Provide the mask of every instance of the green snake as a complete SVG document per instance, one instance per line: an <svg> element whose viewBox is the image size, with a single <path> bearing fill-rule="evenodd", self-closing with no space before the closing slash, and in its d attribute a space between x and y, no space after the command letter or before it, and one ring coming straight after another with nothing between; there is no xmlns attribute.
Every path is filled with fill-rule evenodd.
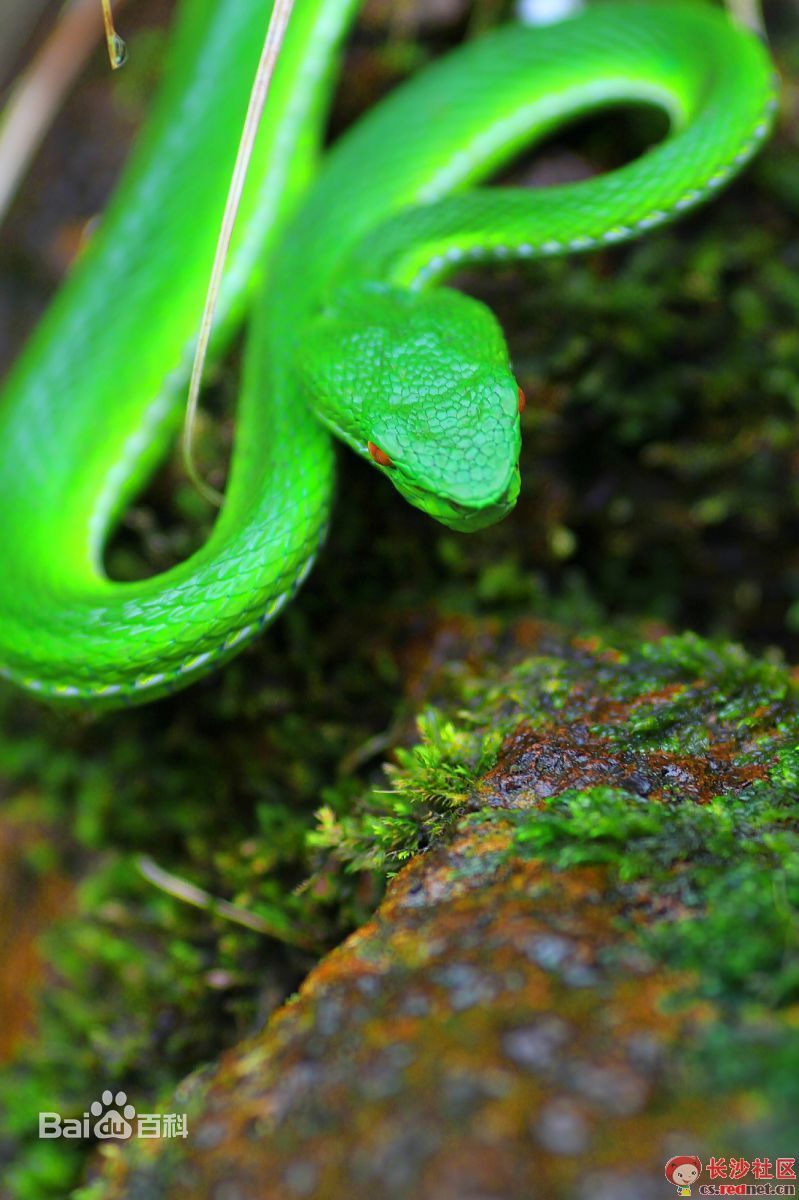
<svg viewBox="0 0 799 1200"><path fill-rule="evenodd" d="M410 502L457 531L484 527L510 511L519 492L520 398L502 331L488 308L441 282L463 264L567 254L623 242L673 219L715 194L752 155L769 130L776 102L773 69L760 41L701 0L599 3L561 24L546 27L504 26L439 60L398 88L323 154L324 129L341 44L359 7L357 0L297 0L251 164L220 302L213 347L220 354L245 315L251 318L238 405L235 447L225 503L208 540L192 557L154 578L122 584L106 577L102 558L109 531L167 450L176 430L220 220L269 6L262 0L182 0L160 97L101 227L12 370L0 402L0 669L7 678L46 697L108 706L146 700L189 683L242 648L282 610L306 578L325 534L334 488L333 434L374 465ZM539 190L478 186L521 151L582 114L631 103L659 106L669 116L670 134L634 162L585 182Z"/></svg>

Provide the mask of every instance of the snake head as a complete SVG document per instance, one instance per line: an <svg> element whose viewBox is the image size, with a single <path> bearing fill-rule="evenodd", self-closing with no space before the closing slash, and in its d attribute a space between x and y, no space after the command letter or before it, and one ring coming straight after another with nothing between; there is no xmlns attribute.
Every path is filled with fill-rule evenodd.
<svg viewBox="0 0 799 1200"><path fill-rule="evenodd" d="M406 291L377 284L355 284L336 292L331 303L310 327L300 355L307 399L322 422L363 456L371 459L408 501L453 529L470 532L498 521L513 508L519 492L519 395L501 328L485 305L446 287L428 292Z"/></svg>

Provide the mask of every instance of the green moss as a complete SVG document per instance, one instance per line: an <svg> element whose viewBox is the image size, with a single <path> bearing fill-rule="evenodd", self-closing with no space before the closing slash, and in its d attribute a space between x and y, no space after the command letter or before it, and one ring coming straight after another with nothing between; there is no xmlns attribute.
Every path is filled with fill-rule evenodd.
<svg viewBox="0 0 799 1200"><path fill-rule="evenodd" d="M351 804L338 814L334 805L325 805L318 814L318 828L309 836L309 845L316 850L330 851L352 871L393 871L415 854L440 838L471 796L475 780L492 764L501 741L501 730L480 734L457 727L433 710L418 719L419 744L411 749L398 748L395 754L396 763L385 768L390 788L373 789L354 811Z"/></svg>
<svg viewBox="0 0 799 1200"><path fill-rule="evenodd" d="M702 755L724 734L736 750L730 762L745 767L773 758L775 743L799 730L795 714L795 686L783 666L749 657L739 646L705 641L693 634L642 643L637 635L618 632L604 637L594 633L587 648L551 633L542 635L541 652L515 662L512 639L497 658L473 663L470 670L456 654L457 677L445 682L449 717L430 710L418 721L419 744L411 750L397 750L396 763L387 769L392 789L372 789L353 810L350 797L341 812L329 804L321 811L319 831L310 838L313 846L331 849L354 870L393 867L436 838L465 806L480 804L479 781L496 762L502 743L520 723L549 737L553 728L585 727L592 737L602 739L605 753ZM476 628L464 633L464 641L482 636Z"/></svg>

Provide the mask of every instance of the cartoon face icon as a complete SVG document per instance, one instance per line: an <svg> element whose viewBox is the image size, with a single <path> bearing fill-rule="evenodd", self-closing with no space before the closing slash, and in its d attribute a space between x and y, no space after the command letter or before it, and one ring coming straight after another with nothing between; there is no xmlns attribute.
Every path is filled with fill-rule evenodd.
<svg viewBox="0 0 799 1200"><path fill-rule="evenodd" d="M678 1196L691 1196L691 1185L697 1181L702 1171L702 1162L697 1156L675 1156L665 1165L665 1174L668 1180L676 1186Z"/></svg>

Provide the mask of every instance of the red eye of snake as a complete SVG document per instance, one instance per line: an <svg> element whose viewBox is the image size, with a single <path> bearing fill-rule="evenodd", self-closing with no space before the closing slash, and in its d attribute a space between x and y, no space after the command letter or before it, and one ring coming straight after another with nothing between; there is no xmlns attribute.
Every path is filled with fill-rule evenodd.
<svg viewBox="0 0 799 1200"><path fill-rule="evenodd" d="M524 412L527 403L525 394L521 386L518 386L518 410L520 414Z"/></svg>
<svg viewBox="0 0 799 1200"><path fill-rule="evenodd" d="M390 468L394 466L392 459L381 449L372 442L367 442L367 448L370 456L374 462L383 467Z"/></svg>

